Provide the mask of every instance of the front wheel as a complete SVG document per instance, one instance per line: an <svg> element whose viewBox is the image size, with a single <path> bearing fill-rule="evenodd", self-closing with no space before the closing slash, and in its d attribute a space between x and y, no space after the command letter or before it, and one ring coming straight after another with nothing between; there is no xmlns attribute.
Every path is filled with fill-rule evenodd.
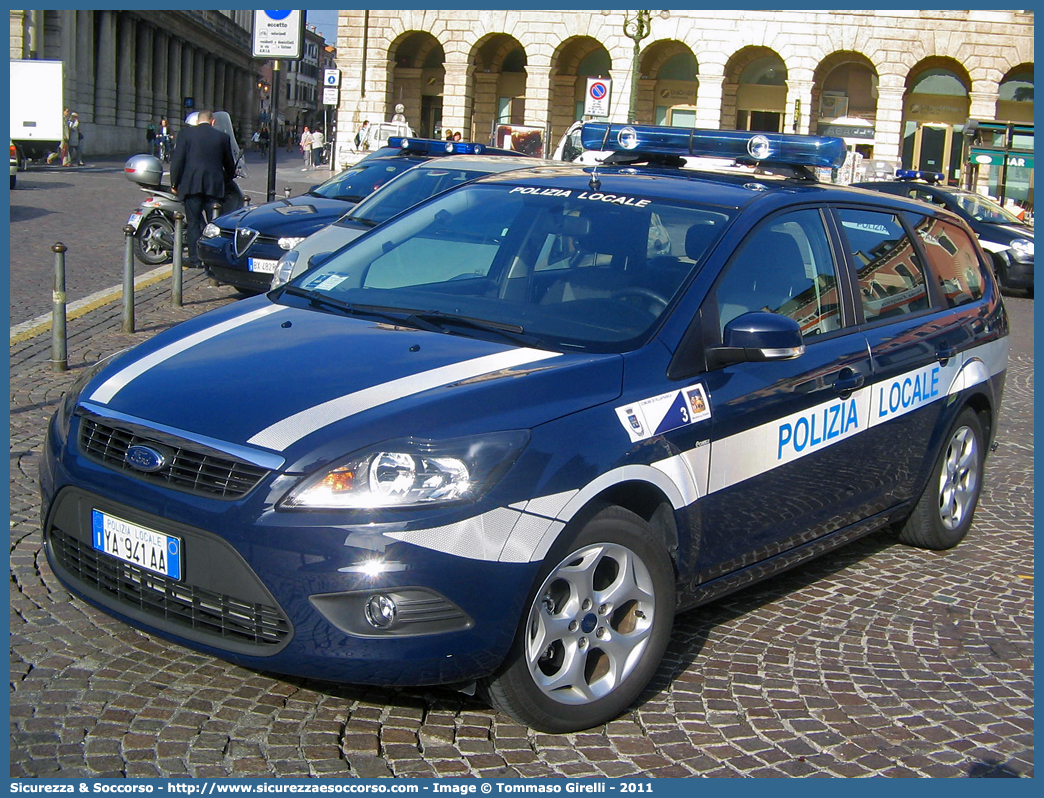
<svg viewBox="0 0 1044 798"><path fill-rule="evenodd" d="M135 234L134 241L135 255L139 261L147 265L159 265L172 260L172 243L174 235L174 230L172 224L160 214L155 213L143 220Z"/></svg>
<svg viewBox="0 0 1044 798"><path fill-rule="evenodd" d="M964 408L955 422L923 494L899 533L900 540L910 545L936 550L953 548L965 537L970 527L981 491L984 465L984 439L981 423L972 408Z"/></svg>
<svg viewBox="0 0 1044 798"><path fill-rule="evenodd" d="M542 581L530 600L505 667L484 686L492 705L537 730L560 734L590 728L613 720L630 705L651 680L667 646L675 609L674 572L670 557L653 529L640 517L618 506L604 507L587 522L568 547L565 556L552 554L542 570Z"/></svg>

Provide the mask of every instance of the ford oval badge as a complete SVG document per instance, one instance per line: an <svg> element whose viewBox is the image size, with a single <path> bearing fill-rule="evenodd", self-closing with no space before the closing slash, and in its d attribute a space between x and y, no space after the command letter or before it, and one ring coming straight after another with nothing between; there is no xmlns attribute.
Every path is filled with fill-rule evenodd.
<svg viewBox="0 0 1044 798"><path fill-rule="evenodd" d="M124 459L129 466L139 471L150 473L158 471L166 465L166 458L162 453L151 447L139 444L130 446L127 450Z"/></svg>

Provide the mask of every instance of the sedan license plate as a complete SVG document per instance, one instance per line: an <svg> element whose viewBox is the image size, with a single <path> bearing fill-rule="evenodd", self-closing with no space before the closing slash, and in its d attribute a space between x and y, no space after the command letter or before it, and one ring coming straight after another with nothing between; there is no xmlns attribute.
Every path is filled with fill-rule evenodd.
<svg viewBox="0 0 1044 798"><path fill-rule="evenodd" d="M180 539L131 523L95 509L92 513L92 544L94 549L124 561L176 580L181 580L182 547Z"/></svg>
<svg viewBox="0 0 1044 798"><path fill-rule="evenodd" d="M267 273L271 274L275 272L277 264L277 260L253 258L248 258L248 267L251 272Z"/></svg>
<svg viewBox="0 0 1044 798"><path fill-rule="evenodd" d="M141 213L135 210L130 216L128 220L127 224L137 230L143 218Z"/></svg>

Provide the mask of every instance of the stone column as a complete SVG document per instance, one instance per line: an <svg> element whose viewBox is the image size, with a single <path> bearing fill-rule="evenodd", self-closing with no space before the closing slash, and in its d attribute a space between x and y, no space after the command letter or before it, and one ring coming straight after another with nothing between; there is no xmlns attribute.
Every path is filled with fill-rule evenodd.
<svg viewBox="0 0 1044 798"><path fill-rule="evenodd" d="M788 79L786 83L787 89L786 110L784 115L782 132L789 133L809 134L810 126L812 104L812 91L814 83L810 80ZM797 112L796 101L800 100L800 113ZM795 130L795 120L798 122Z"/></svg>
<svg viewBox="0 0 1044 798"><path fill-rule="evenodd" d="M77 35L76 20L77 12L73 10L64 10L59 12L61 32L61 59L64 64L63 99L63 107L69 107L75 103L78 98L79 86L79 73L77 69Z"/></svg>
<svg viewBox="0 0 1044 798"><path fill-rule="evenodd" d="M226 69L226 63L221 60L212 60L212 73L211 78L212 84L212 99L211 106L213 110L225 110L231 114L232 110L228 102L228 87L226 81L226 75L231 74L231 68ZM238 124L238 120L232 120Z"/></svg>
<svg viewBox="0 0 1044 798"><path fill-rule="evenodd" d="M213 111L218 109L218 103L220 95L220 87L217 83L217 73L218 59L214 56L210 54L205 54L204 59L204 85L203 89L204 103L202 107Z"/></svg>
<svg viewBox="0 0 1044 798"><path fill-rule="evenodd" d="M115 41L117 12L104 10L97 13L96 23L98 29L95 73L96 79L94 97L94 123L108 125L116 124L116 58Z"/></svg>
<svg viewBox="0 0 1044 798"><path fill-rule="evenodd" d="M168 64L170 37L165 31L154 30L153 51L153 103L152 114L157 121L168 114L170 87L170 73Z"/></svg>
<svg viewBox="0 0 1044 798"><path fill-rule="evenodd" d="M488 141L492 121L497 117L497 101L499 73L485 72L476 72L473 76L473 88L472 121L475 129L474 133L475 141L483 142ZM498 141L495 146L501 146Z"/></svg>
<svg viewBox="0 0 1044 798"><path fill-rule="evenodd" d="M97 12L89 10L85 11L80 10L76 12L77 24L76 72L78 77L77 94L73 101L72 110L77 110L81 115L81 119L94 119L95 63L95 21Z"/></svg>
<svg viewBox="0 0 1044 798"><path fill-rule="evenodd" d="M724 74L704 74L702 72L698 77L698 85L696 101L696 128L715 130L721 129Z"/></svg>
<svg viewBox="0 0 1044 798"><path fill-rule="evenodd" d="M183 42L179 39L171 37L168 46L167 73L168 77L167 90L167 107L166 114L169 124L174 128L180 122L182 106L184 65L183 50Z"/></svg>
<svg viewBox="0 0 1044 798"><path fill-rule="evenodd" d="M875 129L874 156L879 159L900 161L902 156L903 124L903 100L905 89L902 76L886 76L882 75L879 82Z"/></svg>
<svg viewBox="0 0 1044 798"><path fill-rule="evenodd" d="M552 94L550 64L544 59L533 58L526 66L527 75L525 105L525 117L532 125L548 128L551 118L551 98ZM553 142L547 139L544 144L545 154L553 150ZM551 131L549 139L555 136L555 132ZM557 137L553 141L557 144Z"/></svg>
<svg viewBox="0 0 1044 798"><path fill-rule="evenodd" d="M472 116L470 106L471 87L472 81L466 61L454 62L447 60L445 68L442 123L444 129L448 128L456 131L461 130L463 138L468 139L472 130ZM396 98L392 103L389 113L393 111Z"/></svg>
<svg viewBox="0 0 1044 798"><path fill-rule="evenodd" d="M205 85L206 83L206 55L202 50L193 48L193 66L192 95L195 100L195 110L207 108L205 103L206 97Z"/></svg>
<svg viewBox="0 0 1044 798"><path fill-rule="evenodd" d="M183 42L180 49L182 69L181 92L177 99L177 112L175 116L177 128L183 127L187 109L184 106L184 97L195 96L195 48L187 42Z"/></svg>
<svg viewBox="0 0 1044 798"><path fill-rule="evenodd" d="M975 83L975 91L969 91L970 106L969 111L969 118L977 120L986 120L991 121L996 119L996 106L999 87L995 81L982 80ZM974 173L976 179L972 190L983 195L990 195L990 168L979 166ZM962 163L962 169L961 186L965 185L965 167ZM965 152L965 162L969 153Z"/></svg>
<svg viewBox="0 0 1044 798"><path fill-rule="evenodd" d="M137 42L136 46L137 54L138 92L136 115L136 125L140 128L146 128L152 119L153 114L154 96L155 66L153 52L155 29L150 25L140 22L137 27Z"/></svg>
<svg viewBox="0 0 1044 798"><path fill-rule="evenodd" d="M119 13L117 19L117 48L116 53L117 75L116 110L116 124L120 127L135 127L135 110L138 93L138 78L135 28L136 22L128 13Z"/></svg>
<svg viewBox="0 0 1044 798"><path fill-rule="evenodd" d="M550 84L549 113L553 139L556 146L558 140L575 120L574 95L577 76L570 74L565 75L555 74L550 76Z"/></svg>

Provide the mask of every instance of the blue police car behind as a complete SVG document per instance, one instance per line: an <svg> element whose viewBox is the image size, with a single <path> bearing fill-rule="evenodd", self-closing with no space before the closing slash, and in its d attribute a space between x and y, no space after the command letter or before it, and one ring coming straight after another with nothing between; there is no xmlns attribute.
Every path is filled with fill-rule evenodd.
<svg viewBox="0 0 1044 798"><path fill-rule="evenodd" d="M476 154L490 150L498 153L505 152L474 143L392 138L390 145L300 196L240 209L220 217L205 227L198 249L201 260L215 278L248 294L268 290L279 258L313 233L338 219L371 193L399 174L432 158L457 154Z"/></svg>
<svg viewBox="0 0 1044 798"><path fill-rule="evenodd" d="M888 525L909 545L952 548L970 531L1000 410L1008 354L1007 319L991 269L966 225L945 211L900 198L815 183L813 168L840 164L845 148L839 139L601 124L584 126L584 147L614 153L605 165L547 167L483 177L416 206L364 235L283 287L194 319L92 369L69 392L50 424L41 475L46 552L52 569L72 591L129 624L251 668L363 684L478 686L494 705L534 728L560 733L607 723L635 701L658 667L676 614ZM755 165L754 173L677 169L683 158L707 155Z"/></svg>

